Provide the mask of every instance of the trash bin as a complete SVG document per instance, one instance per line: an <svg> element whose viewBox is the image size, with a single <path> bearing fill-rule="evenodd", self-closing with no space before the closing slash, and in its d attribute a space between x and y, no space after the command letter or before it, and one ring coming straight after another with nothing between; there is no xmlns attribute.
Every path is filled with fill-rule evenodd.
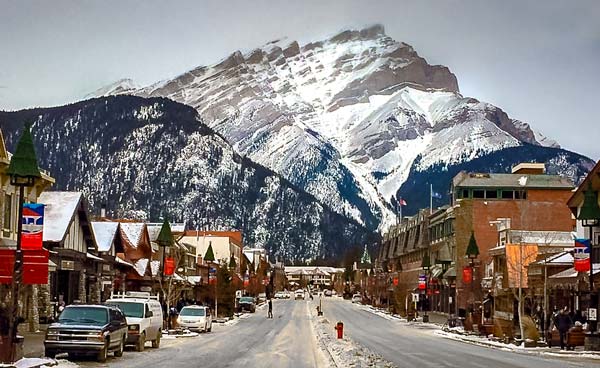
<svg viewBox="0 0 600 368"><path fill-rule="evenodd" d="M422 318L423 318L423 322L426 323L430 322L429 321L429 316L426 314L424 314Z"/></svg>
<svg viewBox="0 0 600 368"><path fill-rule="evenodd" d="M341 321L337 322L337 323L335 328L337 332L337 337L338 339L342 339L343 337L343 323Z"/></svg>

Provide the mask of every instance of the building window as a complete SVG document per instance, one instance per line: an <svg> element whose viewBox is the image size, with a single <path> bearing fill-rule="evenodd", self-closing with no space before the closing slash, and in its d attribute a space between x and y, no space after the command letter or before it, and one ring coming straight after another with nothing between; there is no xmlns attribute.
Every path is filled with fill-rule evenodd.
<svg viewBox="0 0 600 368"><path fill-rule="evenodd" d="M498 194L496 190L486 190L485 193L486 198L489 199L494 199L498 198Z"/></svg>
<svg viewBox="0 0 600 368"><path fill-rule="evenodd" d="M480 189L474 189L472 193L473 193L473 198L484 199L485 197L485 191Z"/></svg>
<svg viewBox="0 0 600 368"><path fill-rule="evenodd" d="M513 199L514 197L514 192L511 190L502 190L501 193L501 198L504 199Z"/></svg>
<svg viewBox="0 0 600 368"><path fill-rule="evenodd" d="M9 194L5 194L3 216L4 219L2 229L3 227L4 232L4 236L8 237L11 231L12 203L12 196Z"/></svg>
<svg viewBox="0 0 600 368"><path fill-rule="evenodd" d="M518 191L514 191L515 197L515 199L519 199L526 200L527 198L527 191L523 190L516 190Z"/></svg>

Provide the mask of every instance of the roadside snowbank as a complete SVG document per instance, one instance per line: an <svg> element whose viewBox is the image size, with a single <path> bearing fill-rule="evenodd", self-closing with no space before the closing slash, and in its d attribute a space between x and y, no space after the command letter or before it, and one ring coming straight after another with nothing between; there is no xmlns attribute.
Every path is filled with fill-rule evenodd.
<svg viewBox="0 0 600 368"><path fill-rule="evenodd" d="M334 323L330 323L325 317L315 317L312 312L309 318L316 333L318 342L320 347L329 358L331 367L364 367L387 368L396 367L394 364L385 360L379 355L362 346L345 335L343 339L337 339L337 333Z"/></svg>

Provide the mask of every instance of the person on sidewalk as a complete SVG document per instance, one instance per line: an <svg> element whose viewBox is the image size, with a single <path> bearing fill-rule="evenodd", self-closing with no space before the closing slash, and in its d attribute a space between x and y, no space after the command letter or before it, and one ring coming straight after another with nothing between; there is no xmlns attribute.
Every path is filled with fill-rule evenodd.
<svg viewBox="0 0 600 368"><path fill-rule="evenodd" d="M272 307L272 301L270 298L268 301L268 318L273 318Z"/></svg>
<svg viewBox="0 0 600 368"><path fill-rule="evenodd" d="M556 325L559 332L561 350L565 350L567 333L573 324L571 319L567 312L567 307L561 310L557 317Z"/></svg>

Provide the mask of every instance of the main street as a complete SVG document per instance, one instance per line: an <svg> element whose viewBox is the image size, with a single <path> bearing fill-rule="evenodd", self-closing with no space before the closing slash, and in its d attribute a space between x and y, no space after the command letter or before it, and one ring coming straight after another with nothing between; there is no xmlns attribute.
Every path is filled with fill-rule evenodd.
<svg viewBox="0 0 600 368"><path fill-rule="evenodd" d="M137 352L127 348L122 358L110 358L103 364L88 360L75 362L80 365L94 367L125 367L129 368L168 367L247 367L290 367L297 368L327 366L326 358L316 344L309 317L309 303L301 301L274 300L274 319L267 319L267 312L265 308L260 308L248 318L241 319L237 324L229 326L214 324L212 332L201 334L197 337L183 338L172 340L163 339L160 349L152 349L148 343L145 352Z"/></svg>
<svg viewBox="0 0 600 368"><path fill-rule="evenodd" d="M445 367L520 368L581 367L600 367L597 361L583 360L579 358L570 360L559 358L520 353L479 346L448 339L434 334L434 326L420 325L412 325L405 322L389 320L362 309L348 301L337 298L323 298L323 306L324 316L332 322L343 321L345 334L352 339L400 367Z"/></svg>

